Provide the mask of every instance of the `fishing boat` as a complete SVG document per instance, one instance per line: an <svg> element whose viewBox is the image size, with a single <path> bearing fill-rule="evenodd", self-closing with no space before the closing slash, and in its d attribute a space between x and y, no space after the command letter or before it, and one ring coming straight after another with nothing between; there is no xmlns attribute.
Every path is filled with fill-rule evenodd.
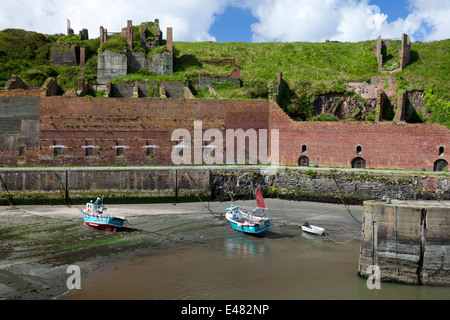
<svg viewBox="0 0 450 320"><path fill-rule="evenodd" d="M302 225L302 230L306 232L318 235L323 235L325 229L320 227L311 225L307 222L306 221L304 225Z"/></svg>
<svg viewBox="0 0 450 320"><path fill-rule="evenodd" d="M266 211L268 210L261 192L259 188L255 192L256 203L257 201L257 207L251 209L246 212L242 210L241 206L233 204L226 208L226 218L229 223L236 231L249 234L257 235L263 237L271 225L271 220L272 218L268 215L266 215Z"/></svg>
<svg viewBox="0 0 450 320"><path fill-rule="evenodd" d="M103 205L103 198L99 196L95 202L90 202L86 203L86 208L82 211L84 223L85 226L89 226L95 228L113 232L117 232L117 229L122 228L126 220L124 218L114 217L112 213L108 216L103 213L108 209Z"/></svg>

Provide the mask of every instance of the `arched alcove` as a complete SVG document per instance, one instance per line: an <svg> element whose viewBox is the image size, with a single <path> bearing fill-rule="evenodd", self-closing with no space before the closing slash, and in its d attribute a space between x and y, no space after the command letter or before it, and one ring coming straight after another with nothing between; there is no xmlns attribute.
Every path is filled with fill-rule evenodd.
<svg viewBox="0 0 450 320"><path fill-rule="evenodd" d="M364 159L360 157L357 157L353 159L351 164L352 168L364 168L366 167L366 163Z"/></svg>
<svg viewBox="0 0 450 320"><path fill-rule="evenodd" d="M301 156L298 160L298 165L304 167L308 167L309 165L309 158L305 156Z"/></svg>
<svg viewBox="0 0 450 320"><path fill-rule="evenodd" d="M448 163L447 161L443 159L438 159L440 160L435 161L434 166L434 171L444 171L444 168L447 168L448 171Z"/></svg>

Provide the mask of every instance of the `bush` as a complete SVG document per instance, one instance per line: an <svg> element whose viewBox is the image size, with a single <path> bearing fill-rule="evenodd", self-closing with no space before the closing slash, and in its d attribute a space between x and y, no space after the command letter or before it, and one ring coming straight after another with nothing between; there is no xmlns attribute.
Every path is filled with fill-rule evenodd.
<svg viewBox="0 0 450 320"><path fill-rule="evenodd" d="M308 118L307 121L339 121L341 120L334 115L335 114L322 113L321 114L314 116Z"/></svg>

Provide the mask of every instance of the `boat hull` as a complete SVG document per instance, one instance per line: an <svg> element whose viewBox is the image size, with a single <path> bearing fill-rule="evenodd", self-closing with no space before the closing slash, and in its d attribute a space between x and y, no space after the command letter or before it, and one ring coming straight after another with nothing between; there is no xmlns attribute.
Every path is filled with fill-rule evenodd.
<svg viewBox="0 0 450 320"><path fill-rule="evenodd" d="M319 227L311 226L310 227L302 226L302 230L309 233L317 235L323 235L324 231L324 229Z"/></svg>
<svg viewBox="0 0 450 320"><path fill-rule="evenodd" d="M228 223L233 227L233 229L239 232L244 233L257 235L262 236L264 236L267 230L269 230L270 226L270 220L262 221L261 223L252 225L248 225L234 221L231 220L227 218Z"/></svg>
<svg viewBox="0 0 450 320"><path fill-rule="evenodd" d="M99 215L95 216L90 214L83 211L83 217L84 225L87 226L108 231L115 232L118 230L116 229L122 228L125 220L120 218L112 217L106 217Z"/></svg>

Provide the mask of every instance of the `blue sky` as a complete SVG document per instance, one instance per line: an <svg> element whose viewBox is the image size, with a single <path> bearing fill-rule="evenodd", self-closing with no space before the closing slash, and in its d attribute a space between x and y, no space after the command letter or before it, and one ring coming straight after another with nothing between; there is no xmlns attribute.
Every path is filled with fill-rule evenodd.
<svg viewBox="0 0 450 320"><path fill-rule="evenodd" d="M402 33L407 33L413 41L430 41L450 38L450 0L163 0L33 0L0 0L0 30L7 28L17 28L49 34L66 33L66 19L70 19L72 28L78 33L82 28L88 28L91 39L99 36L99 27L102 26L110 32L119 32L126 26L127 20L133 20L134 25L159 18L163 33L167 27L173 27L175 41L210 41L227 42L234 41L257 42L282 41L287 42L298 41L321 42L328 40L346 41L351 42L376 39L380 34L384 38L400 38Z"/></svg>
<svg viewBox="0 0 450 320"><path fill-rule="evenodd" d="M218 42L228 42L237 41L252 42L252 36L251 25L259 21L252 14L250 8L240 8L232 6L228 6L224 13L216 15L216 19L210 30L210 34L214 36ZM409 0L370 0L369 4L378 6L381 12L387 15L387 21L392 22L400 18L405 19L408 15Z"/></svg>

